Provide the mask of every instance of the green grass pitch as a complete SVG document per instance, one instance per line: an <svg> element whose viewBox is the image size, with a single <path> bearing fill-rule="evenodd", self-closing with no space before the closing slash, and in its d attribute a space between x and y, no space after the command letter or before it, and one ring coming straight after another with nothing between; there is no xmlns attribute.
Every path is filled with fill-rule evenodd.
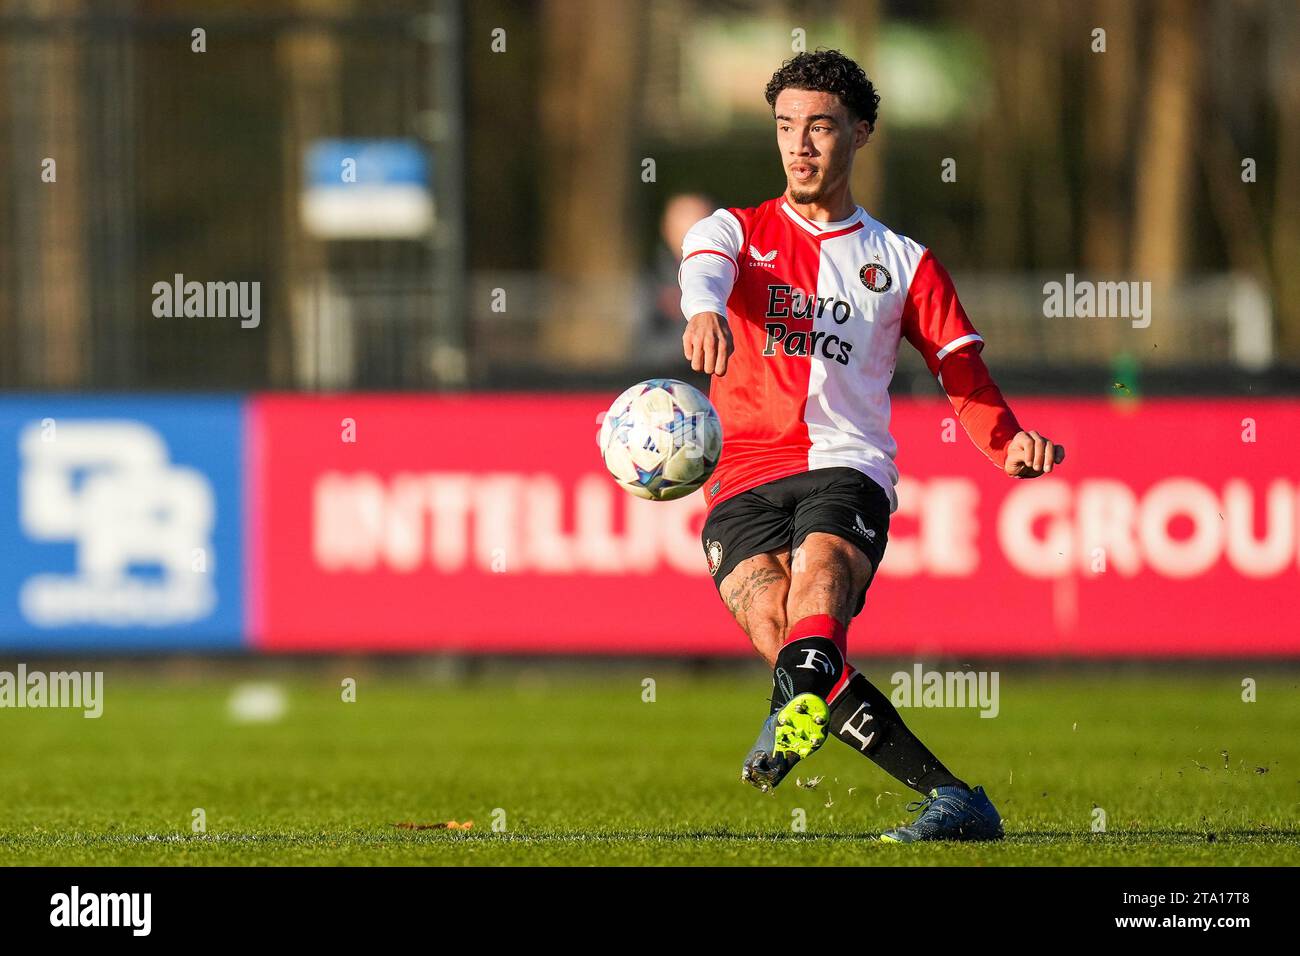
<svg viewBox="0 0 1300 956"><path fill-rule="evenodd" d="M1156 668L1001 670L999 716L983 720L975 710L907 709L903 715L958 775L986 787L1005 818L1008 838L999 844L889 845L870 840L879 830L910 818L903 806L913 795L835 739L799 768L800 777L821 776L816 789L802 789L790 777L775 794L761 794L738 782L740 763L765 712L765 678L759 669L706 676L666 664L500 672L460 682L399 676L402 664L369 671L360 665L328 664L283 681L289 708L277 723L238 724L226 714L234 677L153 676L106 664L104 717L60 710L1 710L0 862L7 864L303 865L778 864L895 865L1300 865L1300 677L1294 670L1235 665L1174 673ZM473 820L470 831L401 829L393 824ZM1248 675L1258 681L1258 701L1242 702L1241 680ZM342 702L339 682L357 677L357 702ZM872 665L867 672L886 688L893 665ZM1095 806L1106 812L1106 832L1092 832ZM196 807L206 815L206 833L191 832ZM655 679L655 701L642 701L646 677ZM801 809L807 829L794 829Z"/></svg>

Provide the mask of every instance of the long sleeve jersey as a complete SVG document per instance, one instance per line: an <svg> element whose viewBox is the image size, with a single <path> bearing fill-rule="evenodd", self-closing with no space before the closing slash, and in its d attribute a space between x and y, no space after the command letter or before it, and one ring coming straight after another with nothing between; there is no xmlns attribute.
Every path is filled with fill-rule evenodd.
<svg viewBox="0 0 1300 956"><path fill-rule="evenodd" d="M824 224L807 219L780 197L748 209L720 209L694 226L684 239L680 279L685 317L710 310L726 316L736 345L724 376L713 376L709 395L722 420L724 447L716 470L704 491L708 508L763 483L817 468L851 466L879 482L896 510L896 442L890 433L889 385L904 337L917 349L950 398L959 420L976 445L998 466L1005 464L1007 445L1020 428L979 355L984 342L962 308L947 272L928 249L880 224L859 207L848 220Z"/></svg>

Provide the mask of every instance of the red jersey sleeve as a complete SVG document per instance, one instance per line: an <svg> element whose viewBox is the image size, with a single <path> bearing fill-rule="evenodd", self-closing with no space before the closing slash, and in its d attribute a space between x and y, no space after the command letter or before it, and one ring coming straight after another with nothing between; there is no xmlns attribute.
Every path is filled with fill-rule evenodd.
<svg viewBox="0 0 1300 956"><path fill-rule="evenodd" d="M1000 468L1005 466L1007 455L1007 445L1022 429L991 376L977 349L962 349L944 359L940 381L963 427L975 445Z"/></svg>
<svg viewBox="0 0 1300 956"><path fill-rule="evenodd" d="M961 306L949 275L928 250L923 254L909 290L902 318L904 335L919 352L946 392L962 426L976 446L999 467L1005 466L1008 445L1021 428L991 376L979 353L983 347L983 341Z"/></svg>
<svg viewBox="0 0 1300 956"><path fill-rule="evenodd" d="M951 353L965 347L982 348L983 341L966 314L958 298L950 276L930 251L925 250L909 287L902 317L902 334L920 352L932 374L938 376L940 363Z"/></svg>

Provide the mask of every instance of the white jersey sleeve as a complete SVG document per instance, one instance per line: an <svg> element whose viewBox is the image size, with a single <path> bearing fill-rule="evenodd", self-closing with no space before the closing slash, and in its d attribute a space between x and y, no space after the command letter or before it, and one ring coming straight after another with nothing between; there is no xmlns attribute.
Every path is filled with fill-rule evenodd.
<svg viewBox="0 0 1300 956"><path fill-rule="evenodd" d="M719 209L692 227L683 241L679 280L682 291L681 309L687 320L701 312L715 312L726 316L727 303L739 272L739 262L744 240L743 228L736 216L724 209Z"/></svg>

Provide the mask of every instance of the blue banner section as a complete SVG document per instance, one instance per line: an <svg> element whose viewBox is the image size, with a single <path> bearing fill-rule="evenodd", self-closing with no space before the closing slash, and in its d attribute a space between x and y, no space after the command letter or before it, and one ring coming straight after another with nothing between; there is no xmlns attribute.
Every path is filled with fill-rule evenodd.
<svg viewBox="0 0 1300 956"><path fill-rule="evenodd" d="M313 187L347 187L351 183L344 177L345 161L351 160L355 165L355 185L414 185L423 187L429 185L429 164L423 149L417 141L404 139L321 139L313 142L306 151L306 182Z"/></svg>
<svg viewBox="0 0 1300 956"><path fill-rule="evenodd" d="M0 399L0 538L5 552L0 564L0 648L36 653L71 650L238 649L244 644L244 401L238 398L170 397L136 398L36 396Z"/></svg>

